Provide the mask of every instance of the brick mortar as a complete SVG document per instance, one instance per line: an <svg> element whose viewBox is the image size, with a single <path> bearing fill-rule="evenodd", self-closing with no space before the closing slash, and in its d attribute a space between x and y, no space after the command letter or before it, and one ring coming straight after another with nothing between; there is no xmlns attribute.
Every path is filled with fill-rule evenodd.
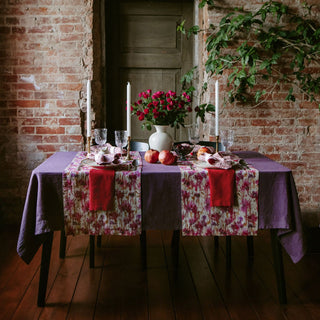
<svg viewBox="0 0 320 320"><path fill-rule="evenodd" d="M20 221L27 185L31 170L54 152L60 150L79 150L83 148L83 137L85 128L86 79L93 78L93 111L97 113L97 120L101 122L101 89L101 48L100 37L92 37L92 30L99 31L99 7L96 1L93 11L93 0L58 0L39 5L37 1L21 4L17 1L1 1L0 6L0 133L0 167L5 169L0 176L1 192L0 220ZM320 167L318 163L320 156L320 121L318 108L316 104L304 101L300 96L296 103L282 101L285 87L281 87L279 93L274 95L272 100L253 110L227 105L221 115L221 126L234 126L237 136L234 148L257 150L278 161L293 170L302 209L311 213L318 212L320 207ZM224 13L199 10L200 26L220 20ZM243 6L248 10L260 6L264 1L251 2L240 0L216 1L224 6ZM205 101L214 101L214 89L211 82L209 89L204 97ZM205 55L204 37L200 36L199 57ZM320 16L320 6L315 0L313 13L316 18ZM199 81L205 81L204 68L199 66ZM290 6L301 2L285 0ZM221 86L220 93L227 92L228 88ZM312 72L320 72L317 68L313 66ZM208 126L205 132L208 138L209 132Z"/></svg>
<svg viewBox="0 0 320 320"><path fill-rule="evenodd" d="M227 127L232 127L235 131L236 136L234 145L235 149L258 151L277 161L291 169L296 183L301 207L303 211L309 212L307 217L320 211L320 167L318 163L320 158L320 113L317 103L306 102L302 95L298 93L296 102L288 102L283 99L287 95L285 86L280 86L279 90L273 93L272 97L257 108L252 109L241 106L226 104L220 115L220 128ZM203 21L204 27L208 27L210 23L217 25L222 17L229 12L227 8L243 6L245 10L254 10L261 6L265 1L255 1L253 6L251 2L239 0L228 0L221 2L216 0L215 4L221 8L206 10L201 16L200 25ZM214 104L214 83L216 78L208 80L208 89L203 98L203 102L210 102ZM219 76L220 92L220 101L227 97L227 75ZM312 11L313 18L320 20L320 3L306 1L310 4L314 4ZM199 54L202 58L200 70L204 70L204 62L207 56L205 48L201 46ZM294 9L299 7L301 1L293 1L285 0L281 1ZM206 138L209 138L210 124L215 122L209 115L205 127ZM309 71L320 74L320 67L313 66ZM200 81L206 81L202 71L200 71Z"/></svg>
<svg viewBox="0 0 320 320"><path fill-rule="evenodd" d="M41 4L35 1L24 4L20 2L1 1L0 8L0 32L1 36L0 51L0 129L1 133L0 142L0 167L7 169L0 175L1 193L0 221L19 222L31 172L35 167L56 151L83 150L83 132L85 117L80 107L86 102L86 80L93 77L93 50L92 46L93 12L92 7L93 1L74 0L66 1L59 0L52 2L48 1Z"/></svg>

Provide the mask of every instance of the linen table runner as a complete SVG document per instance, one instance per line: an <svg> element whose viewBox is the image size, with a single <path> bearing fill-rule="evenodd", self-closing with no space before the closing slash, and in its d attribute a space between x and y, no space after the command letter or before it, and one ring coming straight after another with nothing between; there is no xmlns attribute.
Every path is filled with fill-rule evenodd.
<svg viewBox="0 0 320 320"><path fill-rule="evenodd" d="M235 192L236 198L234 205L229 207L210 206L210 189L208 173L206 169L194 166L187 165L179 165L181 173L181 206L182 228L182 235L189 236L215 236L240 235L244 236L249 235L256 235L258 230L258 198L259 172L251 166L244 169L235 169L236 188Z"/></svg>
<svg viewBox="0 0 320 320"><path fill-rule="evenodd" d="M81 164L82 160L86 159L86 152L79 152L67 168L63 171L63 191L64 213L65 229L66 235L76 235L81 234L100 235L104 234L117 235L136 235L141 233L141 168L140 166L131 171L119 170L115 170L114 185L114 209L106 211L102 210L89 210L89 172L96 169ZM141 164L141 158L138 152L131 152L132 159L138 159Z"/></svg>

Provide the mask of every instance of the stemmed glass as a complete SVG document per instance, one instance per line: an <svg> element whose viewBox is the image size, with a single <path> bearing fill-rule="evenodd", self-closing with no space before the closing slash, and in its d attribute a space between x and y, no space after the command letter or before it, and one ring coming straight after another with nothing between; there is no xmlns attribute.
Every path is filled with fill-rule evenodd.
<svg viewBox="0 0 320 320"><path fill-rule="evenodd" d="M200 135L199 126L195 124L192 125L192 126L188 128L188 135L190 143L195 147L196 144L199 143L200 139Z"/></svg>
<svg viewBox="0 0 320 320"><path fill-rule="evenodd" d="M115 142L117 146L118 147L122 149L127 146L127 141L128 137L127 135L127 131L123 130L119 130L115 131Z"/></svg>
<svg viewBox="0 0 320 320"><path fill-rule="evenodd" d="M226 129L221 131L221 141L223 145L225 148L225 152L228 153L229 153L229 146L230 148L233 144L234 140L234 130L230 129Z"/></svg>
<svg viewBox="0 0 320 320"><path fill-rule="evenodd" d="M95 141L100 147L101 148L107 141L107 129L105 128L97 128L95 129L94 130L94 135Z"/></svg>

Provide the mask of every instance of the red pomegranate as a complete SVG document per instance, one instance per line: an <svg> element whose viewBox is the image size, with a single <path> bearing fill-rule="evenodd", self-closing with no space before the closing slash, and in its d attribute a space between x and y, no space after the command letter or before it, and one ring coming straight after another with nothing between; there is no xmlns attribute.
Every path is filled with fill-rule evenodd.
<svg viewBox="0 0 320 320"><path fill-rule="evenodd" d="M159 160L162 164L167 165L171 165L175 163L177 159L177 156L170 151L168 150L162 150L159 154Z"/></svg>

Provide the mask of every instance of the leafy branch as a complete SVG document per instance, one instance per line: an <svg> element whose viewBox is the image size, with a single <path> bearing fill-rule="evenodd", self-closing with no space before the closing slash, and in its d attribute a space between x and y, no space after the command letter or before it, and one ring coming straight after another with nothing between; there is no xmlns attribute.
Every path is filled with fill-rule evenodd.
<svg viewBox="0 0 320 320"><path fill-rule="evenodd" d="M205 64L205 69L210 77L217 75L227 74L227 85L230 89L228 93L229 102L254 103L258 105L268 97L277 86L273 85L271 90L261 89L261 85L258 81L259 77L274 84L290 84L286 100L295 101L296 91L293 87L297 88L299 92L304 93L307 100L314 101L319 97L320 89L320 79L319 72L309 72L315 68L319 71L320 63L320 27L319 23L310 19L311 7L304 4L305 13L302 17L293 13L288 6L276 1L268 1L255 12L245 12L241 9L236 9L224 16L217 27L210 25L208 30L203 30L198 26L194 26L187 30L184 27L184 22L177 28L188 37L203 32L209 34L206 41L207 58ZM214 6L214 1L204 0L199 3L199 7L206 5ZM201 89L206 90L206 82Z"/></svg>

